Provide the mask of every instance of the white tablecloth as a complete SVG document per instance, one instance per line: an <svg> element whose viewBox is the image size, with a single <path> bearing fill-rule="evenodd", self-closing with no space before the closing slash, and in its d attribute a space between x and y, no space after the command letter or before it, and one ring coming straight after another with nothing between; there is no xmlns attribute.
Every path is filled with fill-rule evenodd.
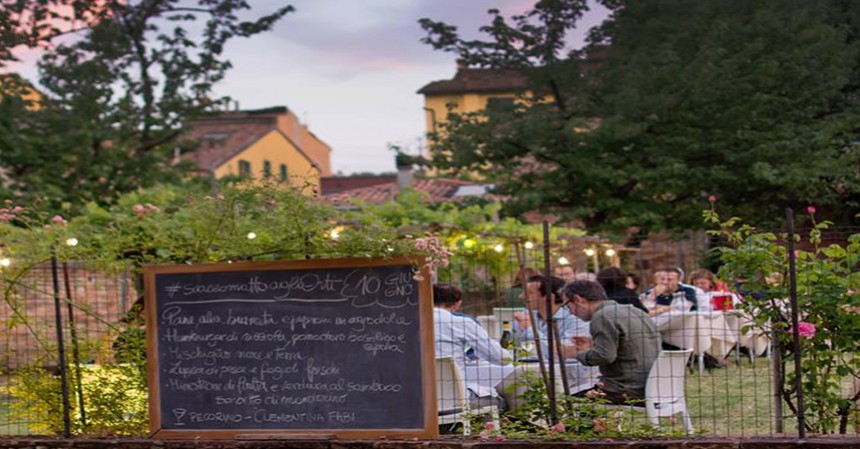
<svg viewBox="0 0 860 449"><path fill-rule="evenodd" d="M652 317L661 334L663 341L681 348L692 349L697 356L708 352L715 357L724 358L738 341L736 329L729 325L725 312L679 312L673 311Z"/></svg>
<svg viewBox="0 0 860 449"><path fill-rule="evenodd" d="M514 366L511 364L503 365L495 365L482 361L468 361L464 367L464 378L468 387L470 383L476 384L493 389L504 379L514 371Z"/></svg>
<svg viewBox="0 0 860 449"><path fill-rule="evenodd" d="M766 351L770 342L770 338L766 330L758 326L754 325L754 321L745 312L738 310L734 310L726 312L726 319L729 326L735 333L740 346L749 348L756 355L761 355Z"/></svg>

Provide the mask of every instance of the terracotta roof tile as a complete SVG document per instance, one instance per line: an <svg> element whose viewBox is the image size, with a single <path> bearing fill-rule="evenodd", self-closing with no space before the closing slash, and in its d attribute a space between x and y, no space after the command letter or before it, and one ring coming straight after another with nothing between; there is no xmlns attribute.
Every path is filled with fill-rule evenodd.
<svg viewBox="0 0 860 449"><path fill-rule="evenodd" d="M455 202L463 201L468 197L455 195L460 188L466 186L481 186L473 182L444 178L418 178L413 181L411 187L428 194L428 201L432 203ZM387 182L387 183L329 194L323 196L323 201L330 204L344 204L355 198L373 204L378 204L393 200L398 193L399 189L396 182ZM481 197L488 198L495 198L488 194Z"/></svg>
<svg viewBox="0 0 860 449"><path fill-rule="evenodd" d="M201 168L213 170L270 132L276 129L274 123L268 120L261 120L253 121L248 120L240 122L208 121L193 124L191 130L183 134L183 140L191 140L199 143L197 149L182 156L182 161L191 161Z"/></svg>
<svg viewBox="0 0 860 449"><path fill-rule="evenodd" d="M390 183L396 181L396 175L375 175L371 176L340 176L320 177L321 194L325 195L361 188L382 184Z"/></svg>
<svg viewBox="0 0 860 449"><path fill-rule="evenodd" d="M520 71L509 69L488 69L460 68L452 80L443 80L431 82L420 89L417 93L427 95L436 95L485 92L508 92L524 90L528 84L528 78Z"/></svg>

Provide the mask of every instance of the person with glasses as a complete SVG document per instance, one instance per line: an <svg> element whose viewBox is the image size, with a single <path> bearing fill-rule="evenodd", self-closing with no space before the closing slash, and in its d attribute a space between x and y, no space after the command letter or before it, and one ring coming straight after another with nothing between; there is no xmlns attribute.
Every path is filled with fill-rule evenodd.
<svg viewBox="0 0 860 449"><path fill-rule="evenodd" d="M644 312L631 305L623 304L610 300L599 283L585 280L578 280L564 286L561 291L565 306L574 315L590 323L590 339L573 339L572 344L564 346L566 357L576 358L582 365L598 367L600 372L599 381L594 388L576 393L576 397L590 397L599 396L610 403L631 405L644 403L646 379L661 349L661 336L650 317Z"/></svg>

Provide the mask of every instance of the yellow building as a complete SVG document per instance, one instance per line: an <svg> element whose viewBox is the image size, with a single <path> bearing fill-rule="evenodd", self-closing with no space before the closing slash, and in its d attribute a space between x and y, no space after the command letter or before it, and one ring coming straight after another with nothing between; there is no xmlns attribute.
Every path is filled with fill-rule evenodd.
<svg viewBox="0 0 860 449"><path fill-rule="evenodd" d="M31 110L39 110L42 97L41 93L34 88L30 82L16 74L0 74L0 98L7 97L18 97L26 103L26 107Z"/></svg>
<svg viewBox="0 0 860 449"><path fill-rule="evenodd" d="M425 99L426 124L428 133L441 131L441 125L446 122L449 113L461 114L480 111L490 107L507 107L513 104L517 95L527 94L527 78L520 71L504 69L479 69L460 66L453 79L434 81L421 88L418 93L424 95Z"/></svg>
<svg viewBox="0 0 860 449"><path fill-rule="evenodd" d="M197 120L191 123L189 132L184 135L183 140L197 145L194 150L181 156L181 160L194 162L201 170L211 173L218 178L226 176L242 176L254 179L272 179L279 182L285 182L299 188L305 188L309 194L318 194L320 177L330 173L330 147L312 133L285 107L275 107L256 111L226 112L216 116Z"/></svg>

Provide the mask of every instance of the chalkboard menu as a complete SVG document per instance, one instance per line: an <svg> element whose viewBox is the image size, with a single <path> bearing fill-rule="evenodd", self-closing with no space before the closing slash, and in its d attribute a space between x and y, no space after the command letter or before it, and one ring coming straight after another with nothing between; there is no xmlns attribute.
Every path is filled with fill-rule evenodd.
<svg viewBox="0 0 860 449"><path fill-rule="evenodd" d="M429 282L414 280L413 266L405 260L336 259L330 260L212 265L149 267L145 270L148 350L152 429L154 436L170 438L227 438L284 436L335 437L434 437L437 429L433 383L432 308Z"/></svg>

